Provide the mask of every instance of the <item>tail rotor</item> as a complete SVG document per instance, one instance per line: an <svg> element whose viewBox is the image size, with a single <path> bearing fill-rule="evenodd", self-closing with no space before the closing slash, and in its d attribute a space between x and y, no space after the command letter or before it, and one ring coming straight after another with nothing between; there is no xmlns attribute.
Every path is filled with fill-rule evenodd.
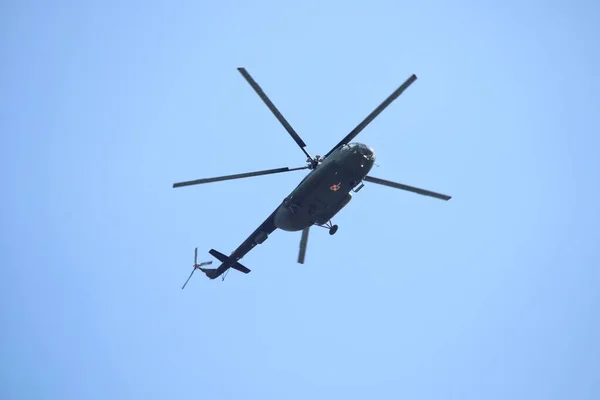
<svg viewBox="0 0 600 400"><path fill-rule="evenodd" d="M202 262L198 264L197 259L198 249L196 246L195 251L193 269L190 275L182 287L183 290L191 278L194 272L198 269L203 270L203 266L212 264L212 261L210 261Z"/></svg>

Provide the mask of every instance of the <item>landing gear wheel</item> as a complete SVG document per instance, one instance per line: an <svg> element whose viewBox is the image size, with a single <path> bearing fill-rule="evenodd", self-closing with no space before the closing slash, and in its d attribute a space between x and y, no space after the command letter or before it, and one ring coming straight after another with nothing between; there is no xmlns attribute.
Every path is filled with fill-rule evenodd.
<svg viewBox="0 0 600 400"><path fill-rule="evenodd" d="M330 235L334 235L337 231L338 229L338 225L334 225L330 227L329 232Z"/></svg>

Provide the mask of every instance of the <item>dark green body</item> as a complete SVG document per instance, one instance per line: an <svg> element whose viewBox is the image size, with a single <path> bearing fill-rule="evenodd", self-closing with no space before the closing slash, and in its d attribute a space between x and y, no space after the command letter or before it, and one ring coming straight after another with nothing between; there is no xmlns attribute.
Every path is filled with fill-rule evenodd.
<svg viewBox="0 0 600 400"><path fill-rule="evenodd" d="M321 225L326 223L346 205L352 198L351 190L361 182L371 169L375 160L373 150L364 144L353 143L349 145L343 145L337 149L303 179L277 209L274 216L274 227L287 231L300 231L314 224Z"/></svg>
<svg viewBox="0 0 600 400"><path fill-rule="evenodd" d="M352 198L351 192L367 175L374 163L375 157L372 149L361 143L343 144L330 154L303 179L300 183L250 236L236 249L228 256L211 249L210 253L223 263L216 269L204 270L207 276L212 279L221 275L229 268L237 269L247 273L247 269L237 262L257 245L263 243L273 231L279 228L286 231L300 231L313 225L321 225L327 222L345 206Z"/></svg>

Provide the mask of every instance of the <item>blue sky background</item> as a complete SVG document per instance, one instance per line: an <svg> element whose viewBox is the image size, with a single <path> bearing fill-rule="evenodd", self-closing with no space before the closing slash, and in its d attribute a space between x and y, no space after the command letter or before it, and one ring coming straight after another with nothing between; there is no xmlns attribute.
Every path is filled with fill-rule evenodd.
<svg viewBox="0 0 600 400"><path fill-rule="evenodd" d="M597 399L600 393L599 298L600 113L599 3L591 1L417 2L380 1L124 2L106 1L2 2L0 16L2 61L0 80L1 299L0 396L4 399L366 399ZM453 195L449 203L369 183L333 221L341 227L333 238L319 228L312 231L305 265L295 264L300 235L278 231L243 259L251 274L230 273L225 282L208 280L198 273L183 292L180 288L190 272L196 245L203 261L212 247L228 254L257 227L304 175L306 171L172 190L172 182L261 169L304 165L304 155L236 70L237 66L246 66L306 142L311 154L324 154L413 72L420 78L357 138L375 148L378 166L371 174Z"/></svg>

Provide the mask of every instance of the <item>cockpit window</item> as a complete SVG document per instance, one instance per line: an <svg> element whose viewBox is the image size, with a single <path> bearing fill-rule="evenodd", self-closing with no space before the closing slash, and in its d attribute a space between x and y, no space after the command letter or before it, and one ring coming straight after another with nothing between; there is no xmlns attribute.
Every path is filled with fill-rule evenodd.
<svg viewBox="0 0 600 400"><path fill-rule="evenodd" d="M362 155L365 159L370 160L374 160L374 153L372 149L368 146L362 143L350 143L348 146L350 150L354 153Z"/></svg>

